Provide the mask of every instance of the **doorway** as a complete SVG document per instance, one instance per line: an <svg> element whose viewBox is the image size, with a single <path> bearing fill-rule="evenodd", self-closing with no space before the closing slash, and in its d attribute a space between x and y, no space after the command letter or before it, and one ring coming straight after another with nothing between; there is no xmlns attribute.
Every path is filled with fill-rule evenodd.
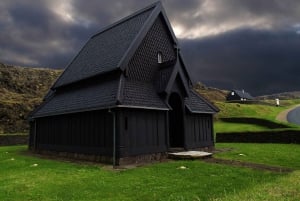
<svg viewBox="0 0 300 201"><path fill-rule="evenodd" d="M169 98L169 100L168 102L172 109L172 110L169 111L169 139L170 147L183 147L184 145L184 136L183 117L183 105L182 100L179 94L175 93L172 93Z"/></svg>

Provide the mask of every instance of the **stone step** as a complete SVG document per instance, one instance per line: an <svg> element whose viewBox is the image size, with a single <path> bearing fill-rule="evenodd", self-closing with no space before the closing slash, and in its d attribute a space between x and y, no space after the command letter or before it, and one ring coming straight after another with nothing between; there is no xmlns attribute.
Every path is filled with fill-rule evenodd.
<svg viewBox="0 0 300 201"><path fill-rule="evenodd" d="M170 152L168 153L168 157L174 159L199 159L211 157L213 154L208 152L200 151L183 151L179 152Z"/></svg>

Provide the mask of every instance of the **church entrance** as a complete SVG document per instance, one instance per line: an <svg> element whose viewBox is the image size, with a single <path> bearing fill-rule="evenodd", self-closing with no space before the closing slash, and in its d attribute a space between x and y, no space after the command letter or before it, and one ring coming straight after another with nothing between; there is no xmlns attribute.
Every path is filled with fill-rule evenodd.
<svg viewBox="0 0 300 201"><path fill-rule="evenodd" d="M170 147L183 147L184 145L184 135L183 116L183 105L182 100L179 94L175 93L172 93L169 98L169 100L168 102L172 109L172 110L169 111L169 139Z"/></svg>

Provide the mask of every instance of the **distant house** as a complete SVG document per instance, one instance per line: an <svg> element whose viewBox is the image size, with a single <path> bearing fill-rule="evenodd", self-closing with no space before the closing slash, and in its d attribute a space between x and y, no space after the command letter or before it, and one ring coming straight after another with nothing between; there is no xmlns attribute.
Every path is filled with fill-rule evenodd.
<svg viewBox="0 0 300 201"><path fill-rule="evenodd" d="M231 90L226 97L226 100L229 101L245 101L254 100L254 97L253 97L247 92L243 90Z"/></svg>
<svg viewBox="0 0 300 201"><path fill-rule="evenodd" d="M219 110L193 90L191 79L179 50L178 43L160 1L135 13L107 27L93 36L89 40L55 83L41 105L32 114L30 120L30 149L37 151L49 151L71 153L75 155L93 155L97 161L112 162L116 165L128 162L135 162L141 159L150 159L160 157L170 149L174 147L189 150L210 147L214 147L213 130L213 115Z"/></svg>

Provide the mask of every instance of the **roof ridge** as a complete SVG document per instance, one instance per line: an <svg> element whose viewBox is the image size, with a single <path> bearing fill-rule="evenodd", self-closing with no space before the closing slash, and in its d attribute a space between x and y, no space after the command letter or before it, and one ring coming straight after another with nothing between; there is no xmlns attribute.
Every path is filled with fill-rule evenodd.
<svg viewBox="0 0 300 201"><path fill-rule="evenodd" d="M109 30L113 28L118 25L123 23L142 13L154 8L159 5L161 5L161 2L159 1L156 2L142 9L138 10L132 14L123 18L122 18L111 24L102 28L95 34L90 37L93 38L104 32Z"/></svg>
<svg viewBox="0 0 300 201"><path fill-rule="evenodd" d="M134 51L132 50L136 50L144 37L148 32L153 24L156 18L162 10L162 5L160 1L153 4L152 3L152 7L150 6L151 7L145 10L149 10L151 8L153 8L152 12L151 13L135 37L132 41L128 48L119 62L117 66L119 68L122 70L124 70L126 66L122 64L129 62L129 57L130 59L132 55L128 57L128 55L133 54Z"/></svg>

